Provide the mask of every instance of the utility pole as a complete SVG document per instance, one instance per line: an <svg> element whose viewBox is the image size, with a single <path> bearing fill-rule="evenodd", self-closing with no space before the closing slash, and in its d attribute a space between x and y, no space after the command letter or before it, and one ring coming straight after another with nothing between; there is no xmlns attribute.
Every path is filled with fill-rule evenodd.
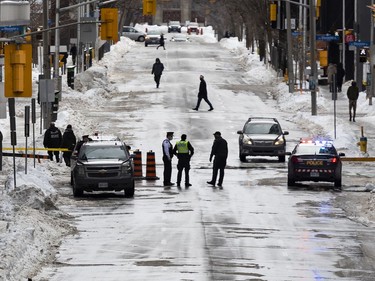
<svg viewBox="0 0 375 281"><path fill-rule="evenodd" d="M311 111L312 115L317 115L317 96L316 92L317 82L317 76L316 53L316 30L315 15L315 11L314 0L310 0L309 5L309 9L310 31L310 60L311 68L310 79L309 84L310 82L311 98Z"/></svg>
<svg viewBox="0 0 375 281"><path fill-rule="evenodd" d="M374 20L373 11L371 11L371 19L370 38L370 47L370 67L371 79L369 101L369 105L372 105L372 97L374 96L375 92L375 68L374 70L375 62L375 53L374 34ZM371 6L374 7L374 0L371 1Z"/></svg>
<svg viewBox="0 0 375 281"><path fill-rule="evenodd" d="M293 62L292 51L293 43L292 45L291 26L291 16L290 5L290 1L286 1L286 5L287 25L287 42L288 48L287 52L288 56L288 79L289 89L289 93L293 93L294 91L294 79Z"/></svg>
<svg viewBox="0 0 375 281"><path fill-rule="evenodd" d="M50 79L51 77L50 63L49 56L49 40L48 21L48 17L49 11L48 6L48 2L49 1L45 0L43 2L43 29L45 30L43 33L43 71L44 79Z"/></svg>
<svg viewBox="0 0 375 281"><path fill-rule="evenodd" d="M54 78L58 78L59 77L59 73L60 49L60 37L59 20L60 14L59 16L60 4L60 0L56 0L56 6L55 22L55 28L56 26L55 33L55 48L54 67Z"/></svg>

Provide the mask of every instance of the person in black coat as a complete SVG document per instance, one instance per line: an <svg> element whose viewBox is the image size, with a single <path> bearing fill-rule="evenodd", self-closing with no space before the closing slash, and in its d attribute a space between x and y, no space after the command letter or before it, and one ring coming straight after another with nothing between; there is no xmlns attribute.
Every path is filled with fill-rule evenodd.
<svg viewBox="0 0 375 281"><path fill-rule="evenodd" d="M159 46L158 44L157 49L160 47L163 47L164 51L165 49L165 41L164 36L162 33L160 36L159 42Z"/></svg>
<svg viewBox="0 0 375 281"><path fill-rule="evenodd" d="M62 137L61 131L55 126L55 123L51 122L49 127L46 131L44 135L44 139L43 144L45 148L60 148ZM55 155L56 161L59 162L60 160L59 155L60 151L56 150L50 151L48 150L49 159L53 162L53 155Z"/></svg>
<svg viewBox="0 0 375 281"><path fill-rule="evenodd" d="M72 62L74 66L76 64L77 48L75 44L73 44L70 50L70 54L72 57Z"/></svg>
<svg viewBox="0 0 375 281"><path fill-rule="evenodd" d="M215 139L212 147L210 156L209 161L211 162L214 155L215 157L213 163L213 169L212 180L207 182L209 184L215 186L216 181L218 172L220 170L219 180L218 181L217 185L222 188L222 185L224 177L224 170L226 166L226 162L228 155L228 150L227 141L221 137L221 133L217 131L214 134Z"/></svg>
<svg viewBox="0 0 375 281"><path fill-rule="evenodd" d="M344 77L346 73L343 67L343 64L341 63L339 63L337 67L336 80L336 85L339 93L340 92L342 91L342 86Z"/></svg>
<svg viewBox="0 0 375 281"><path fill-rule="evenodd" d="M214 109L212 105L208 99L207 94L207 86L203 75L200 75L200 83L198 95L198 99L196 107L192 109L198 111L200 104L202 99L204 99L210 107L211 108L207 111L211 111Z"/></svg>
<svg viewBox="0 0 375 281"><path fill-rule="evenodd" d="M155 75L154 76L154 80L156 83L156 87L159 88L160 81L162 73L164 69L164 65L161 62L159 58L156 58L156 60L154 64L153 65L151 74Z"/></svg>
<svg viewBox="0 0 375 281"><path fill-rule="evenodd" d="M63 158L66 165L66 166L70 166L70 158L72 154L74 148L76 144L76 138L71 126L69 123L66 128L63 134L62 139L61 148L65 148L69 150L70 151L64 151L63 154Z"/></svg>

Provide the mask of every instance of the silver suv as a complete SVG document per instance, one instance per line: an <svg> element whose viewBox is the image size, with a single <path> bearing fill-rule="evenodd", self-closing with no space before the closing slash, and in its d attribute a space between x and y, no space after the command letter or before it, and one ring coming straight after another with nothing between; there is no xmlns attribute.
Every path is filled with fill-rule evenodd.
<svg viewBox="0 0 375 281"><path fill-rule="evenodd" d="M138 30L133 27L129 26L123 26L122 31L122 36L124 36L136 41L143 42L144 42L146 37L146 33Z"/></svg>
<svg viewBox="0 0 375 281"><path fill-rule="evenodd" d="M243 130L237 131L239 135L239 157L242 162L246 162L246 156L277 156L280 162L285 162L285 156L286 144L285 135L289 134L288 130L283 132L279 123L276 118L258 117L251 117L244 125Z"/></svg>
<svg viewBox="0 0 375 281"><path fill-rule="evenodd" d="M133 197L135 189L134 176L134 169L133 158L129 151L127 146L122 141L90 141L83 144L78 151L74 152L71 159L71 183L73 186L73 196L82 196L84 191L92 192L93 191L120 191L124 189L125 197Z"/></svg>

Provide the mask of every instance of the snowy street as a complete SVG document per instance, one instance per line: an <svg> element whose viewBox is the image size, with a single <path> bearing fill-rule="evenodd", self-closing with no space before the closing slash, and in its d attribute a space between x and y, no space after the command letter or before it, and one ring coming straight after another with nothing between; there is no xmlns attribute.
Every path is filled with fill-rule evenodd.
<svg viewBox="0 0 375 281"><path fill-rule="evenodd" d="M85 193L81 198L73 197L70 182L70 169L63 164L44 160L34 169L30 163L28 175L23 174L23 159L17 159L17 189L13 190L11 158L7 158L1 174L4 184L0 201L0 275L5 280L99 280L296 280L328 280L369 281L375 278L374 193L368 191L373 188L373 164L369 162L344 162L343 167L343 192L333 190L333 183L303 183L292 189L287 187L287 162L278 162L277 157L248 157L246 164L241 162L238 153L238 132L250 116L276 117L287 132L287 151L291 151L301 137L318 135L333 138L333 103L325 86L318 94L318 116L310 116L310 92L289 94L286 84L254 54L249 53L235 37L216 42L211 29L207 28L203 35L191 35L191 42L174 42L166 41L166 51L122 38L103 59L85 72L75 77L75 91L68 88L65 81L56 126L62 130L70 123L77 137L87 134L117 135L134 149L142 151L144 165L147 151L154 151L156 156L156 173L160 180L137 180L134 198L124 198L122 192ZM337 103L337 139L333 141L339 151L354 157L360 155L357 143L362 125L369 139L368 152L373 155L374 113L362 93L358 105L357 123L348 123L346 92L348 81ZM174 132L173 144L185 133L196 152L191 160L191 188L163 187L163 168L161 144L169 130ZM229 153L223 188L208 186L206 182L211 180L212 168L209 158L215 130L228 141ZM200 74L204 75L214 110L208 112L209 106L203 101L198 111L191 110L196 105ZM155 85L150 70L157 57L165 66L159 89ZM0 121L5 146L9 146L9 119ZM28 101L24 100L17 104L19 135L22 136L22 108ZM177 159L173 159L172 183L177 181ZM38 135L37 144L41 146L43 135Z"/></svg>

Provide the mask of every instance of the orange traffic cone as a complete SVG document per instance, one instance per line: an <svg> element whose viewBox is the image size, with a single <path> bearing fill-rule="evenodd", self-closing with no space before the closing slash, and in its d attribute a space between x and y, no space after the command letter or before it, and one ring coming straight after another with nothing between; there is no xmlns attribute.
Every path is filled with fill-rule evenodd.
<svg viewBox="0 0 375 281"><path fill-rule="evenodd" d="M150 151L148 152L147 153L146 170L146 180L155 180L159 179L156 175L156 168L155 157L155 153L151 151Z"/></svg>
<svg viewBox="0 0 375 281"><path fill-rule="evenodd" d="M142 152L137 149L137 150L134 151L135 156L134 159L134 177L137 178L142 178Z"/></svg>

